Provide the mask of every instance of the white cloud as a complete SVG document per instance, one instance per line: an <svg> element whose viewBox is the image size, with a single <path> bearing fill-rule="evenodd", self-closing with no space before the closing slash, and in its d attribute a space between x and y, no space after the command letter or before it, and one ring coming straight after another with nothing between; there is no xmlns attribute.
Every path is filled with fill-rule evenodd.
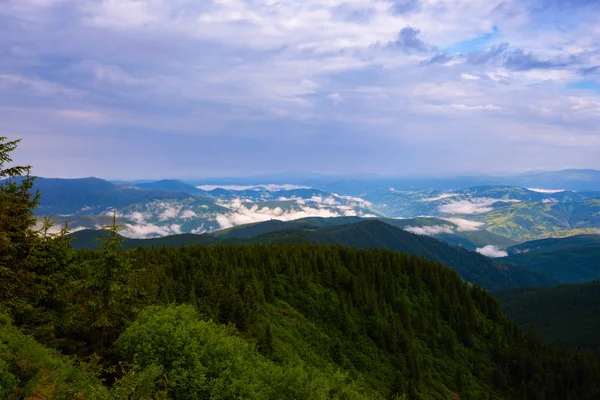
<svg viewBox="0 0 600 400"><path fill-rule="evenodd" d="M430 198L426 198L420 200L423 202L433 202L441 200L458 196L458 194L443 193L438 196Z"/></svg>
<svg viewBox="0 0 600 400"><path fill-rule="evenodd" d="M217 189L222 189L232 191L259 190L264 190L274 192L283 190L310 189L310 187L290 184L260 184L256 185L201 185L196 187L201 190L210 191Z"/></svg>
<svg viewBox="0 0 600 400"><path fill-rule="evenodd" d="M507 257L508 256L508 252L504 250L500 249L496 246L492 245L489 245L482 248L477 248L476 251L481 254L488 257L495 258Z"/></svg>
<svg viewBox="0 0 600 400"><path fill-rule="evenodd" d="M507 203L512 203L521 202L518 200L495 199L491 198L474 198L469 200L464 200L439 206L438 210L443 213L450 214L479 214L491 212L494 208L490 206L500 202Z"/></svg>
<svg viewBox="0 0 600 400"><path fill-rule="evenodd" d="M165 221L171 219L177 218L182 207L178 206L172 206L168 204L161 204L162 208L163 206L163 210L158 216L161 221Z"/></svg>
<svg viewBox="0 0 600 400"><path fill-rule="evenodd" d="M403 229L406 231L420 235L430 236L434 236L445 233L446 234L455 234L454 230L448 226L423 226L419 227L415 226L408 226Z"/></svg>
<svg viewBox="0 0 600 400"><path fill-rule="evenodd" d="M458 218L447 218L446 220L458 226L457 231L460 232L465 232L480 231L484 224L483 222L474 221Z"/></svg>
<svg viewBox="0 0 600 400"><path fill-rule="evenodd" d="M564 192L566 191L564 190L544 189L540 188L527 188L527 190L540 193L548 194L552 194Z"/></svg>
<svg viewBox="0 0 600 400"><path fill-rule="evenodd" d="M76 120L80 120L86 122L102 122L107 118L101 113L96 111L82 110L56 110L56 115L60 117Z"/></svg>
<svg viewBox="0 0 600 400"><path fill-rule="evenodd" d="M320 217L327 218L345 216L359 216L367 218L376 216L370 213L356 210L351 206L332 204L324 204L329 201L320 197L310 200L318 205L315 208L308 205L298 204L292 209L285 210L280 207L271 208L267 207L260 207L256 204L250 205L246 205L237 199L228 204L231 212L224 214L220 214L216 215L216 220L222 229L228 228L239 225L266 221L274 219L283 221L287 221L310 217Z"/></svg>
<svg viewBox="0 0 600 400"><path fill-rule="evenodd" d="M430 106L437 109L469 111L494 111L499 110L502 108L496 105L490 104L482 104L470 105L453 103L451 104L440 105Z"/></svg>
<svg viewBox="0 0 600 400"><path fill-rule="evenodd" d="M556 203L560 202L556 199L554 198L546 198L548 199L544 199L543 198L542 203L547 204L552 203Z"/></svg>
<svg viewBox="0 0 600 400"><path fill-rule="evenodd" d="M181 228L179 225L173 224L169 226L161 226L154 224L149 223L141 224L130 224L126 223L122 228L120 232L119 232L122 236L130 238L137 238L141 239L155 237L160 237L178 234L182 233L181 232Z"/></svg>
<svg viewBox="0 0 600 400"><path fill-rule="evenodd" d="M191 219L196 218L199 216L192 210L186 210L181 213L180 218L185 219Z"/></svg>
<svg viewBox="0 0 600 400"><path fill-rule="evenodd" d="M459 76L464 79L467 80L479 80L480 78L481 77L471 74L467 73L463 73Z"/></svg>

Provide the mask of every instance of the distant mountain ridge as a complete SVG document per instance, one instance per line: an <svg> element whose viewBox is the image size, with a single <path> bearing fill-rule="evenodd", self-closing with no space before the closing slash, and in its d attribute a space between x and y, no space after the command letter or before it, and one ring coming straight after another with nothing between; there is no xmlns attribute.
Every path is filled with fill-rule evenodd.
<svg viewBox="0 0 600 400"><path fill-rule="evenodd" d="M423 189L402 190L394 187L373 186L372 190L353 195L355 180L335 190L290 184L270 184L239 186L212 185L209 191L177 180L130 183L104 181L98 178L66 179L37 178L36 185L43 194L40 205L36 211L39 216L49 215L61 221L68 220L74 229L95 229L99 225L92 220L116 212L120 220L129 230L126 236L143 238L172 235L182 233L207 233L245 224L278 220L287 221L313 217L352 217L387 218L390 224L419 233L434 236L445 241L471 249L492 245L503 248L519 242L552 236L568 236L595 232L600 226L600 197L590 197L600 193L595 191L579 192L509 186L504 185L455 188L449 190ZM416 220L418 225L403 225L403 219Z"/></svg>
<svg viewBox="0 0 600 400"><path fill-rule="evenodd" d="M562 283L579 283L600 280L600 234L593 235L583 235L557 239L546 239L527 242L508 248L509 257L503 258L503 262L512 263L526 267L534 271L555 277Z"/></svg>

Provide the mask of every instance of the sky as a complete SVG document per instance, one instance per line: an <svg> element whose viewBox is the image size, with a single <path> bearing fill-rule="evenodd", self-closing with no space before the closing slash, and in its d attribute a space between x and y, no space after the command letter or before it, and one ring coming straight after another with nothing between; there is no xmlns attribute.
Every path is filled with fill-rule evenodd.
<svg viewBox="0 0 600 400"><path fill-rule="evenodd" d="M75 0L0 0L0 136L24 139L13 159L33 166L35 175L50 177L96 176L110 179L193 178L291 172L313 172L325 174L443 175L465 173L491 173L600 167L600 0Z"/></svg>

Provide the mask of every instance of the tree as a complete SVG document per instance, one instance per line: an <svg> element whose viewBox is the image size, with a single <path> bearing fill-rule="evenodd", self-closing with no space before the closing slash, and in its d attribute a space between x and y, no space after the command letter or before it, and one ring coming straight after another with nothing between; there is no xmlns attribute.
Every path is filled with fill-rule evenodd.
<svg viewBox="0 0 600 400"><path fill-rule="evenodd" d="M92 326L100 329L99 347L102 352L106 346L118 330L127 320L132 310L132 298L131 287L128 283L131 277L131 262L126 256L122 247L123 238L117 233L121 227L116 220L116 213L114 213L111 224L102 228L109 232L109 237L100 239L101 244L100 249L101 257L92 264L88 283L89 297L89 303L93 311L94 319Z"/></svg>
<svg viewBox="0 0 600 400"><path fill-rule="evenodd" d="M21 140L7 141L7 137L1 136L0 141L0 285L3 289L0 293L0 306L12 315L30 308L28 300L36 293L32 293L34 287L31 283L34 279L35 271L31 270L31 266L28 262L34 253L39 238L33 229L36 222L33 211L39 202L39 192L33 192L34 178L30 176L31 166L16 166L4 167L13 161L10 156Z"/></svg>

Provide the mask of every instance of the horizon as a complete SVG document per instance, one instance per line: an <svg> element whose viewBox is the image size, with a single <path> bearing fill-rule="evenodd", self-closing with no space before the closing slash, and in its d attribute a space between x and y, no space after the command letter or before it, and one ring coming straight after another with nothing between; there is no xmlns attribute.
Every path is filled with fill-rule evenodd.
<svg viewBox="0 0 600 400"><path fill-rule="evenodd" d="M483 173L473 171L443 174L419 175L379 174L375 173L339 174L321 174L314 172L285 172L258 174L219 176L188 177L168 176L161 176L146 178L105 177L96 175L67 177L31 174L37 178L48 179L87 179L94 178L116 183L138 183L164 181L199 182L207 181L206 184L229 183L226 181L244 180L248 181L255 180L257 185L275 183L266 181L258 181L262 179L284 182L285 179L298 180L335 180L339 179L360 181L365 179L388 180L439 180L469 178L513 178L539 174L548 174L574 172L596 172L600 173L600 169L586 168L566 168L558 170L527 170L515 172L498 171Z"/></svg>
<svg viewBox="0 0 600 400"><path fill-rule="evenodd" d="M264 175L282 171L314 171L329 175L375 174L421 176L511 173L527 170L600 169L600 51L599 32L600 1L525 0L457 1L451 3L435 0L286 1L274 3L260 0L181 2L162 0L81 1L69 0L9 0L0 4L0 121L0 135L24 139L14 157L16 162L34 165L33 174L64 177L91 176L125 179L153 179L171 177Z"/></svg>

